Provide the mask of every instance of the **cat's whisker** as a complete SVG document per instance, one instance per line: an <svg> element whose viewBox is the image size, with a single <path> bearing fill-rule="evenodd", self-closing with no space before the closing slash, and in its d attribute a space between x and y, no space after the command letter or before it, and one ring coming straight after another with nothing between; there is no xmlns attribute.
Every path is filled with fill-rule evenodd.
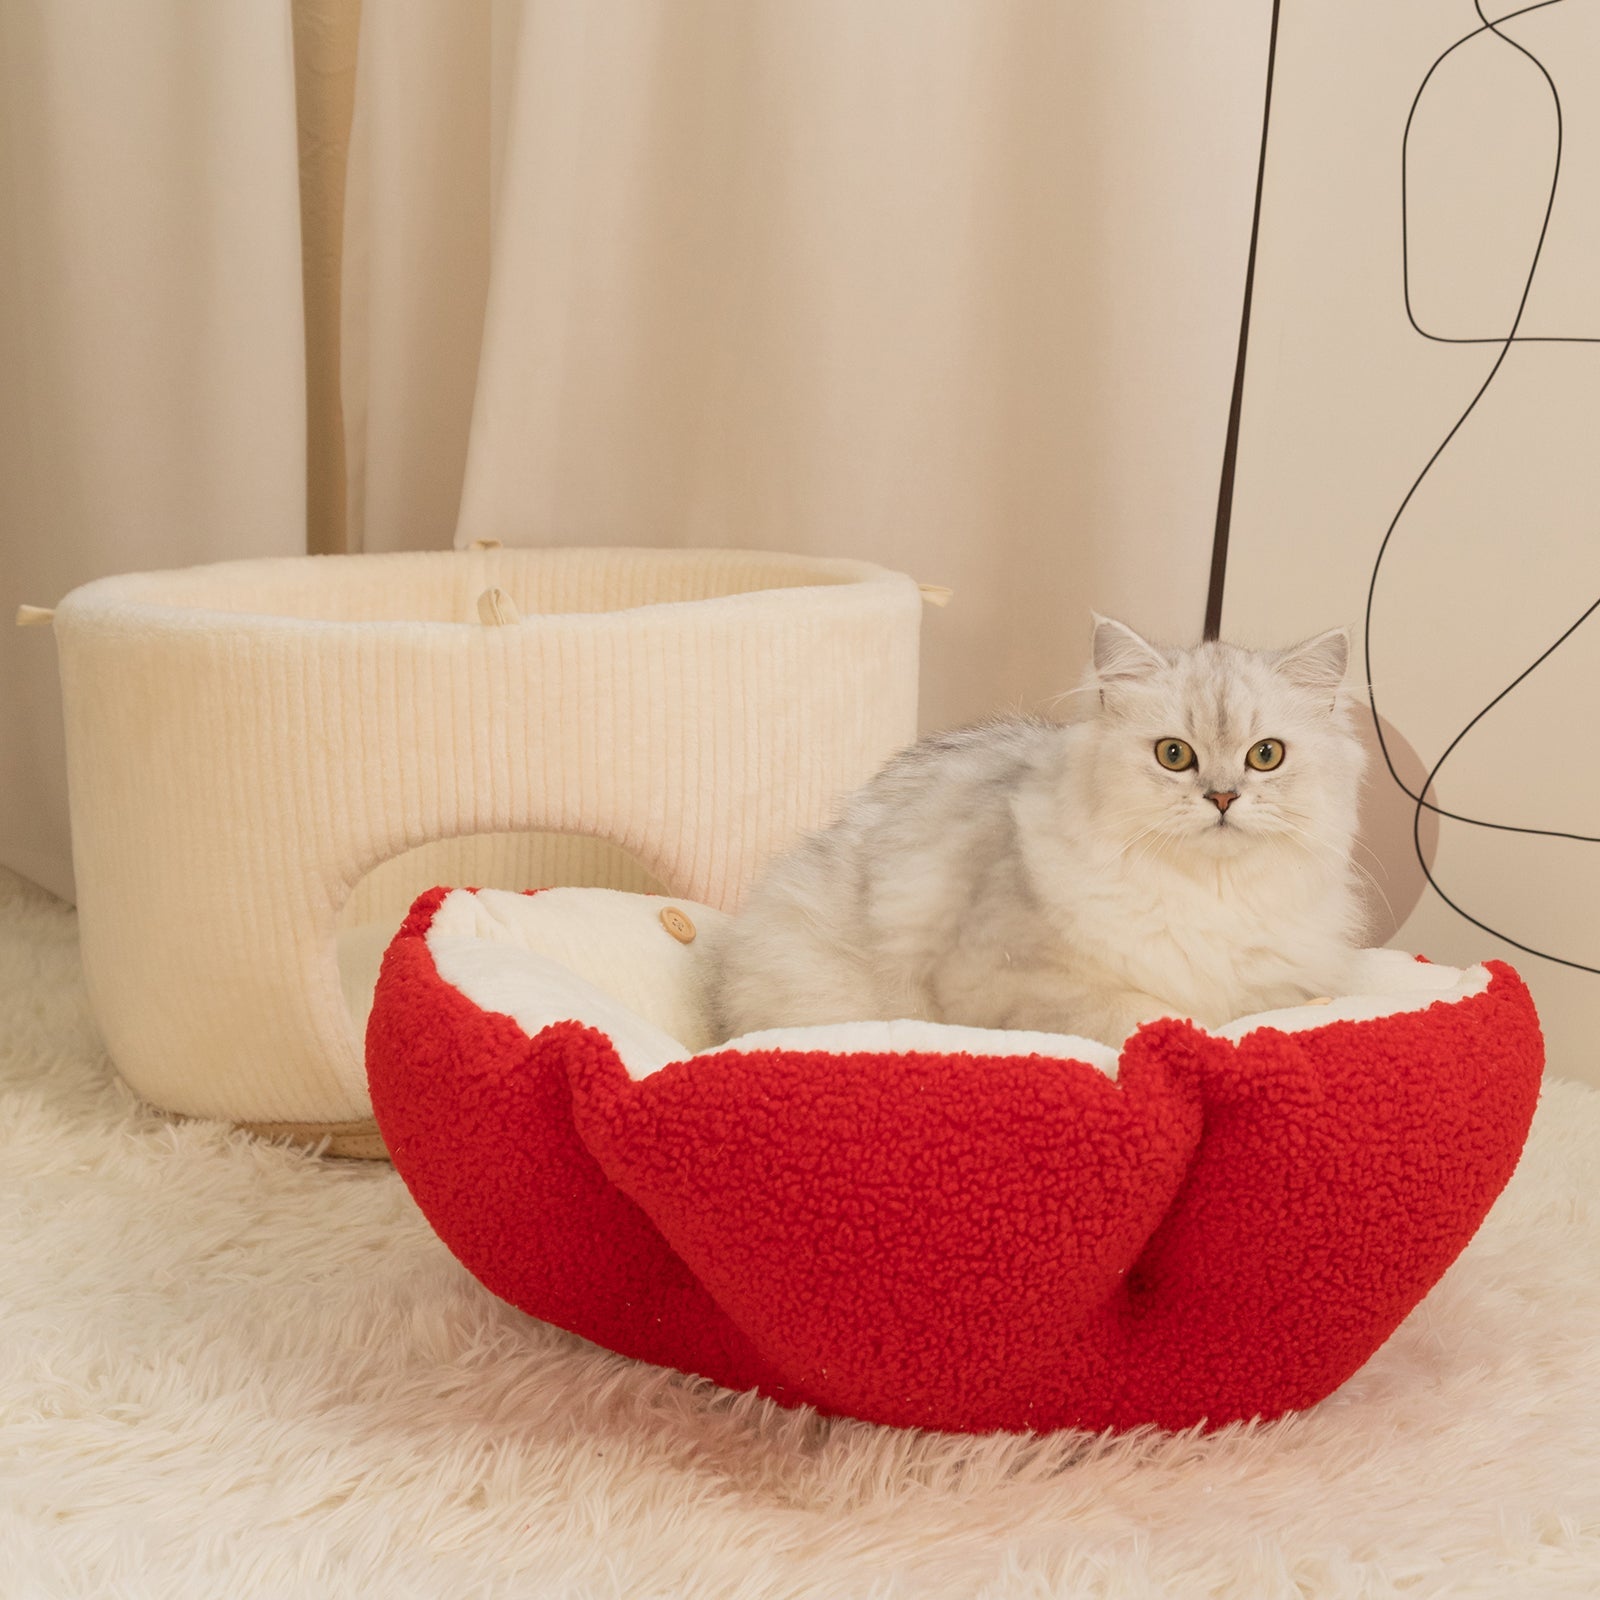
<svg viewBox="0 0 1600 1600"><path fill-rule="evenodd" d="M1375 876L1351 856L1347 860L1346 864L1370 885L1372 890L1382 902L1391 924L1397 927L1400 919L1396 915L1383 887Z"/></svg>
<svg viewBox="0 0 1600 1600"><path fill-rule="evenodd" d="M1384 889L1375 876L1356 859L1353 853L1346 855L1328 841L1319 838L1307 828L1300 827L1286 817L1279 817L1282 827L1308 847L1322 853L1332 862L1342 863L1366 880L1383 904L1391 923L1398 924L1392 905ZM1358 841L1352 841L1356 847L1367 848ZM1379 859L1369 850L1375 860Z"/></svg>
<svg viewBox="0 0 1600 1600"><path fill-rule="evenodd" d="M1354 839L1351 848L1364 852L1374 863L1380 867L1384 865L1383 860L1373 848L1360 839Z"/></svg>
<svg viewBox="0 0 1600 1600"><path fill-rule="evenodd" d="M1391 926L1398 929L1401 920L1397 915L1382 886L1372 874L1353 861L1349 864L1370 884L1373 891L1382 902Z"/></svg>
<svg viewBox="0 0 1600 1600"><path fill-rule="evenodd" d="M1143 847L1133 858L1131 865L1141 865L1159 849L1179 836L1178 830L1172 827L1156 824L1137 836L1133 843L1142 843Z"/></svg>
<svg viewBox="0 0 1600 1600"><path fill-rule="evenodd" d="M1342 859L1342 852L1329 841L1321 838L1307 827L1300 825L1287 816L1280 814L1275 820L1280 830L1303 842L1307 846L1326 855L1331 859L1336 860Z"/></svg>
<svg viewBox="0 0 1600 1600"><path fill-rule="evenodd" d="M1098 684L1090 684L1076 686L1065 690L1041 702L1042 708L1047 711L1052 710L1063 701L1077 695L1100 692Z"/></svg>
<svg viewBox="0 0 1600 1600"><path fill-rule="evenodd" d="M1178 837L1174 832L1164 831L1158 835L1141 850L1136 860L1139 865L1143 865L1156 855L1158 851Z"/></svg>
<svg viewBox="0 0 1600 1600"><path fill-rule="evenodd" d="M1147 830L1134 838L1118 852L1117 860L1122 861L1131 854L1130 866L1141 864L1158 846L1161 841L1154 837L1155 830Z"/></svg>
<svg viewBox="0 0 1600 1600"><path fill-rule="evenodd" d="M1156 820L1125 841L1116 853L1115 859L1119 859L1136 845L1147 839L1152 835L1162 831L1166 823L1166 818L1157 818ZM1143 811L1133 811L1122 815L1141 815Z"/></svg>

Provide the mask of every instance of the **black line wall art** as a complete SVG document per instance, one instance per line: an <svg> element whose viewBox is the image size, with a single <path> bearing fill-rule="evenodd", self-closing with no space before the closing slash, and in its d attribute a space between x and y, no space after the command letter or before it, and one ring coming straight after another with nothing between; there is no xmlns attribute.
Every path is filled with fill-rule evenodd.
<svg viewBox="0 0 1600 1600"><path fill-rule="evenodd" d="M1422 0L1401 9L1359 0L1342 8L1291 8L1282 18L1223 609L1223 632L1264 643L1345 619L1358 625L1375 758L1365 830L1389 941L1458 961L1500 955L1532 983L1551 1036L1554 1070L1600 1078L1583 1019L1600 1003L1600 382L1600 2L1568 0L1493 9L1483 0Z"/></svg>
<svg viewBox="0 0 1600 1600"><path fill-rule="evenodd" d="M1400 165L1403 293L1408 321L1420 336L1438 342L1498 347L1485 378L1405 494L1378 547L1369 583L1364 627L1364 661L1375 734L1391 779L1416 807L1413 830L1416 859L1431 888L1459 915L1522 951L1600 977L1600 965L1533 946L1481 920L1452 898L1440 882L1423 849L1420 825L1424 811L1467 825L1530 837L1557 838L1588 845L1600 844L1600 834L1531 827L1448 810L1429 799L1447 762L1483 719L1542 666L1600 609L1600 596L1589 601L1571 624L1468 721L1438 755L1420 789L1414 793L1394 765L1384 733L1373 676L1373 612L1385 555L1414 497L1491 388L1516 344L1534 342L1580 345L1600 342L1583 334L1521 332L1560 192L1564 123L1561 95L1545 61L1506 30L1518 19L1574 0L1545 0L1491 21L1479 0L1473 2L1480 25L1449 45L1429 68L1408 112ZM1430 330L1418 322L1411 277L1410 145L1412 129L1430 84L1465 46L1506 47L1532 66L1548 91L1553 125L1548 189L1522 281L1504 333L1450 334ZM1440 262L1436 270L1472 281L1479 267L1479 259L1459 256ZM1600 703L1596 703L1589 724L1600 738Z"/></svg>

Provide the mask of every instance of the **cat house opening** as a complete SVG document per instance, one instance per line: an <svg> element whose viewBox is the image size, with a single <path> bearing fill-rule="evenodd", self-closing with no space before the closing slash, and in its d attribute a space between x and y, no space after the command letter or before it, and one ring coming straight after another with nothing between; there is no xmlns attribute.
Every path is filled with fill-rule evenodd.
<svg viewBox="0 0 1600 1600"><path fill-rule="evenodd" d="M567 833L509 832L472 834L431 841L383 861L357 882L338 918L336 939L340 983L359 1047L362 1043L383 954L417 896L438 884L519 890L556 886L616 888L640 893L669 894L670 890L628 851L608 839Z"/></svg>

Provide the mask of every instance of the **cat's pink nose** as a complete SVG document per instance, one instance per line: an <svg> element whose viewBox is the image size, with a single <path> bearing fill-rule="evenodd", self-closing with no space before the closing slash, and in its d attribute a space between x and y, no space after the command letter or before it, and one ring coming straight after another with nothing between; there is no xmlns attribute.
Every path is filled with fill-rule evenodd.
<svg viewBox="0 0 1600 1600"><path fill-rule="evenodd" d="M1225 792L1209 791L1205 797L1214 803L1220 812L1225 813L1231 803L1239 797L1237 791L1229 791Z"/></svg>

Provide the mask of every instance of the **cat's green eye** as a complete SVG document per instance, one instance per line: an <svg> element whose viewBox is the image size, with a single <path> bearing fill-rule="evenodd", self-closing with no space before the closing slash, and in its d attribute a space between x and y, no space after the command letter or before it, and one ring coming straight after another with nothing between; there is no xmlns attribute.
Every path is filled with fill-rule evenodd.
<svg viewBox="0 0 1600 1600"><path fill-rule="evenodd" d="M1154 748L1157 762L1167 770L1176 772L1191 769L1196 763L1194 751L1188 743L1180 739L1172 738L1163 738L1157 742Z"/></svg>
<svg viewBox="0 0 1600 1600"><path fill-rule="evenodd" d="M1270 771L1281 765L1285 754L1285 748L1281 740L1274 739L1264 739L1253 746L1246 757L1248 766L1257 771Z"/></svg>

